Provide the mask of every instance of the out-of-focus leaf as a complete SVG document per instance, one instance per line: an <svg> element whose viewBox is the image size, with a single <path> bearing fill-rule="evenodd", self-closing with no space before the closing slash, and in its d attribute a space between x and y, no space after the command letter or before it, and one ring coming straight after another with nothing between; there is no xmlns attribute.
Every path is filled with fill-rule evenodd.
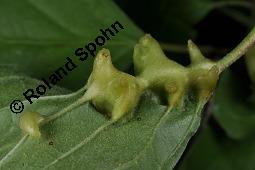
<svg viewBox="0 0 255 170"><path fill-rule="evenodd" d="M251 79L253 82L255 85L255 47L251 49L247 52L247 53L245 57L247 66L247 68L249 72ZM254 84L254 89L255 87L255 86Z"/></svg>
<svg viewBox="0 0 255 170"><path fill-rule="evenodd" d="M164 36L165 39L169 38L170 40L182 42L185 41L190 38L194 37L196 33L194 29L193 30L194 25L198 23L200 21L209 13L212 8L212 0L177 0L179 1L173 0L162 0L160 1L156 1L153 3L158 4L159 19L163 22L160 23L163 25L159 25L159 27L161 35L165 35Z"/></svg>
<svg viewBox="0 0 255 170"><path fill-rule="evenodd" d="M189 24L194 24L198 22L205 17L205 16L209 11L211 8L211 6L212 0L182 0L178 1L168 0L161 0L160 7L161 5L161 9L160 10L165 19L171 19L172 16L174 16L178 17L179 20L187 22Z"/></svg>
<svg viewBox="0 0 255 170"><path fill-rule="evenodd" d="M16 0L11 3L7 0L1 0L0 5L0 64L17 64L21 70L25 74L39 79L43 77L47 78L55 71L66 63L66 57L70 57L77 62L78 66L75 70L62 80L63 85L71 89L76 89L81 86L89 75L92 68L92 59L91 55L85 62L78 62L78 57L74 56L74 52L78 47L83 47L90 42L94 42L96 37L101 34L100 29L105 29L111 26L114 22L119 21L125 28L105 43L105 47L110 48L115 66L122 70L126 69L132 64L132 55L133 47L137 39L143 34L112 1L98 0L78 0L74 1L64 0L51 1L47 0L32 0L20 1Z"/></svg>
<svg viewBox="0 0 255 170"><path fill-rule="evenodd" d="M177 170L241 170L239 169L248 170L255 170L255 140L254 136L250 139L238 141L238 142L219 135L215 132L209 127L203 130L189 152L188 152L180 166Z"/></svg>
<svg viewBox="0 0 255 170"><path fill-rule="evenodd" d="M251 49L247 52L247 53L245 57L247 67L248 73L249 71L250 78L253 84L252 83L251 87L253 91L253 95L252 93L251 99L253 102L254 104L255 102L255 47Z"/></svg>
<svg viewBox="0 0 255 170"><path fill-rule="evenodd" d="M220 82L215 94L213 112L216 119L222 127L231 138L238 139L246 138L251 136L255 136L255 107L254 103L249 100L250 99L242 95L243 89L244 88L242 82L235 77L231 72L227 71L227 72L223 74Z"/></svg>

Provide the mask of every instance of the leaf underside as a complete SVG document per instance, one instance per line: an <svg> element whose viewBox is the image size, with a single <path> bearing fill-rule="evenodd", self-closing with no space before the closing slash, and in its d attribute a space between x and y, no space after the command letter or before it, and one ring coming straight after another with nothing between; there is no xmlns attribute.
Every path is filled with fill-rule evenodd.
<svg viewBox="0 0 255 170"><path fill-rule="evenodd" d="M185 107L181 109L175 109L170 112L166 112L166 107L155 102L153 98L145 94L134 114L135 116L129 121L125 123L116 123L103 128L110 120L95 110L93 106L88 103L84 104L49 123L41 127L42 136L38 141L30 137L25 138L18 126L19 115L11 113L7 103L3 103L0 110L0 132L1 136L0 145L0 167L6 169L40 169L49 166L49 168L87 169L172 169L178 161L186 146L189 140L196 131L200 122L200 113L202 108L197 108L198 104L187 99L185 103ZM66 97L62 96L48 97L47 99L41 98L31 105L25 104L26 111L35 111L45 115L50 115L62 109L78 99L79 95L71 97ZM30 85L38 81L28 78L21 77L13 79L6 76L0 85L1 91L11 91L12 95L18 95L22 94L25 85ZM58 88L54 90L54 95L68 92ZM21 88L14 88L9 84L17 85Z"/></svg>

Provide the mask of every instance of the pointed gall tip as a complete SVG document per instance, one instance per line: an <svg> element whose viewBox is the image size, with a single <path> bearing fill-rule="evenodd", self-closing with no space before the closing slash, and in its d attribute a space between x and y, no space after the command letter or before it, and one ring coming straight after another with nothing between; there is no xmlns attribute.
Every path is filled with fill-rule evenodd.
<svg viewBox="0 0 255 170"><path fill-rule="evenodd" d="M150 41L152 40L150 39L153 39L151 35L150 34L146 34L139 40L139 44L144 44L144 45L148 43Z"/></svg>
<svg viewBox="0 0 255 170"><path fill-rule="evenodd" d="M192 40L190 38L188 41L188 48L191 49L195 47L196 47L196 46Z"/></svg>
<svg viewBox="0 0 255 170"><path fill-rule="evenodd" d="M102 49L98 52L98 56L99 55L103 56L107 58L110 57L110 51L108 49L104 48Z"/></svg>

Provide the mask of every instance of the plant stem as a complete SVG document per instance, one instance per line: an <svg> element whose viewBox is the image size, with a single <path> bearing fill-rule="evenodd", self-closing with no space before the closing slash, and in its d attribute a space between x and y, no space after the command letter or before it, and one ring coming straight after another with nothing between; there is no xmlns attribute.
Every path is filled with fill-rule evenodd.
<svg viewBox="0 0 255 170"><path fill-rule="evenodd" d="M253 27L253 28L247 36L242 40L240 44L225 56L224 58L217 62L219 69L221 73L223 71L237 60L244 55L251 46L254 45L255 41L255 27Z"/></svg>

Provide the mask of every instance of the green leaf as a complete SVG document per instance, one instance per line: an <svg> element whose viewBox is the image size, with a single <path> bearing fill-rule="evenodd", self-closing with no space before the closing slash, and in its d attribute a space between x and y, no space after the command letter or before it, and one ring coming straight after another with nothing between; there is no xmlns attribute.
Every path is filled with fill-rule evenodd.
<svg viewBox="0 0 255 170"><path fill-rule="evenodd" d="M19 69L14 65L0 65L0 95L1 93L0 100L0 108L5 107L6 107L11 104L11 102L15 99L24 99L23 93L27 90L32 88L36 88L39 85L43 83L39 81L31 78L26 77L20 73ZM52 90L47 91L47 95L65 94L69 92L68 90L57 87L53 87ZM1 126L3 124L0 124L0 128Z"/></svg>
<svg viewBox="0 0 255 170"><path fill-rule="evenodd" d="M158 6L159 19L162 20L161 25L159 27L161 35L166 39L168 38L173 41L177 41L184 42L193 37L194 38L196 34L195 30L194 29L195 24L196 24L204 18L212 9L212 0L182 0L178 1L172 0L163 0L159 1Z"/></svg>
<svg viewBox="0 0 255 170"><path fill-rule="evenodd" d="M0 141L0 155L1 159L2 157L5 153L5 151L10 149L13 145L13 141L22 134L17 130L19 128L12 118L16 118L20 116L19 115L13 114L10 110L9 106L14 99L23 99L23 92L32 87L37 86L41 83L40 81L26 77L17 75L15 74L19 71L18 70L14 65L0 65L0 95L1 93L0 100L0 134L2 135ZM65 94L70 92L66 90L58 87L53 87L51 91L48 92L48 95Z"/></svg>
<svg viewBox="0 0 255 170"><path fill-rule="evenodd" d="M191 0L173 1L161 0L161 2L162 12L166 15L163 17L167 18L171 18L172 15L176 16L178 15L180 20L188 22L190 24L194 24L200 21L208 12L210 10L212 1L210 0L198 0L200 1L195 0L189 1ZM170 6L170 10L169 8Z"/></svg>
<svg viewBox="0 0 255 170"><path fill-rule="evenodd" d="M80 87L88 77L92 67L92 59L91 55L85 62L79 62L78 57L74 56L74 51L78 48L83 47L94 40L97 36L101 35L100 29L105 29L109 27L118 20L125 28L105 43L105 47L110 48L115 66L123 71L130 67L133 47L137 39L143 34L112 1L98 0L79 0L71 2L67 0L57 1L41 0L35 1L31 0L21 1L17 0L11 4L8 0L2 0L0 7L0 36L0 64L16 64L20 67L20 71L27 75L40 79L43 77L47 78L55 71L66 63L66 57L70 57L77 62L78 66L74 71L62 80L61 85L72 89L76 89Z"/></svg>
<svg viewBox="0 0 255 170"><path fill-rule="evenodd" d="M176 110L175 109L170 112L166 112L166 107L155 102L153 95L144 95L134 114L136 116L128 122L111 124L108 118L98 112L88 103L81 106L65 114L51 122L41 127L42 137L38 140L23 135L18 125L19 115L11 113L7 103L0 110L0 133L1 137L0 144L0 167L4 169L40 169L48 166L52 169L91 169L156 169L160 168L165 169L172 169L180 158L189 140L197 130L200 120L201 105L191 100L187 100L184 108ZM26 111L35 111L45 115L49 115L53 114L74 102L79 98L81 94L69 96L64 95L41 98L31 105L25 104ZM34 80L24 81L22 77L14 79L6 77L1 84L0 92L7 91L14 96L19 95L25 89L16 88L16 86L22 87L23 85L27 87L33 85ZM61 94L60 92L52 90L52 92ZM17 85L12 88L11 85Z"/></svg>
<svg viewBox="0 0 255 170"><path fill-rule="evenodd" d="M214 169L223 170L238 170L242 169L247 170L253 170L255 167L255 140L254 136L250 139L239 141L234 141L227 138L223 136L221 136L210 127L206 127L198 137L198 138L191 149L185 157L183 161L178 170L189 170L194 169L194 170L198 169L205 170L216 170Z"/></svg>
<svg viewBox="0 0 255 170"><path fill-rule="evenodd" d="M249 137L254 136L255 132L255 108L253 103L246 98L248 97L243 95L243 88L245 88L242 82L236 78L229 70L223 74L215 95L213 113L214 111L214 116L218 122L221 126L231 138L237 139L241 139Z"/></svg>

